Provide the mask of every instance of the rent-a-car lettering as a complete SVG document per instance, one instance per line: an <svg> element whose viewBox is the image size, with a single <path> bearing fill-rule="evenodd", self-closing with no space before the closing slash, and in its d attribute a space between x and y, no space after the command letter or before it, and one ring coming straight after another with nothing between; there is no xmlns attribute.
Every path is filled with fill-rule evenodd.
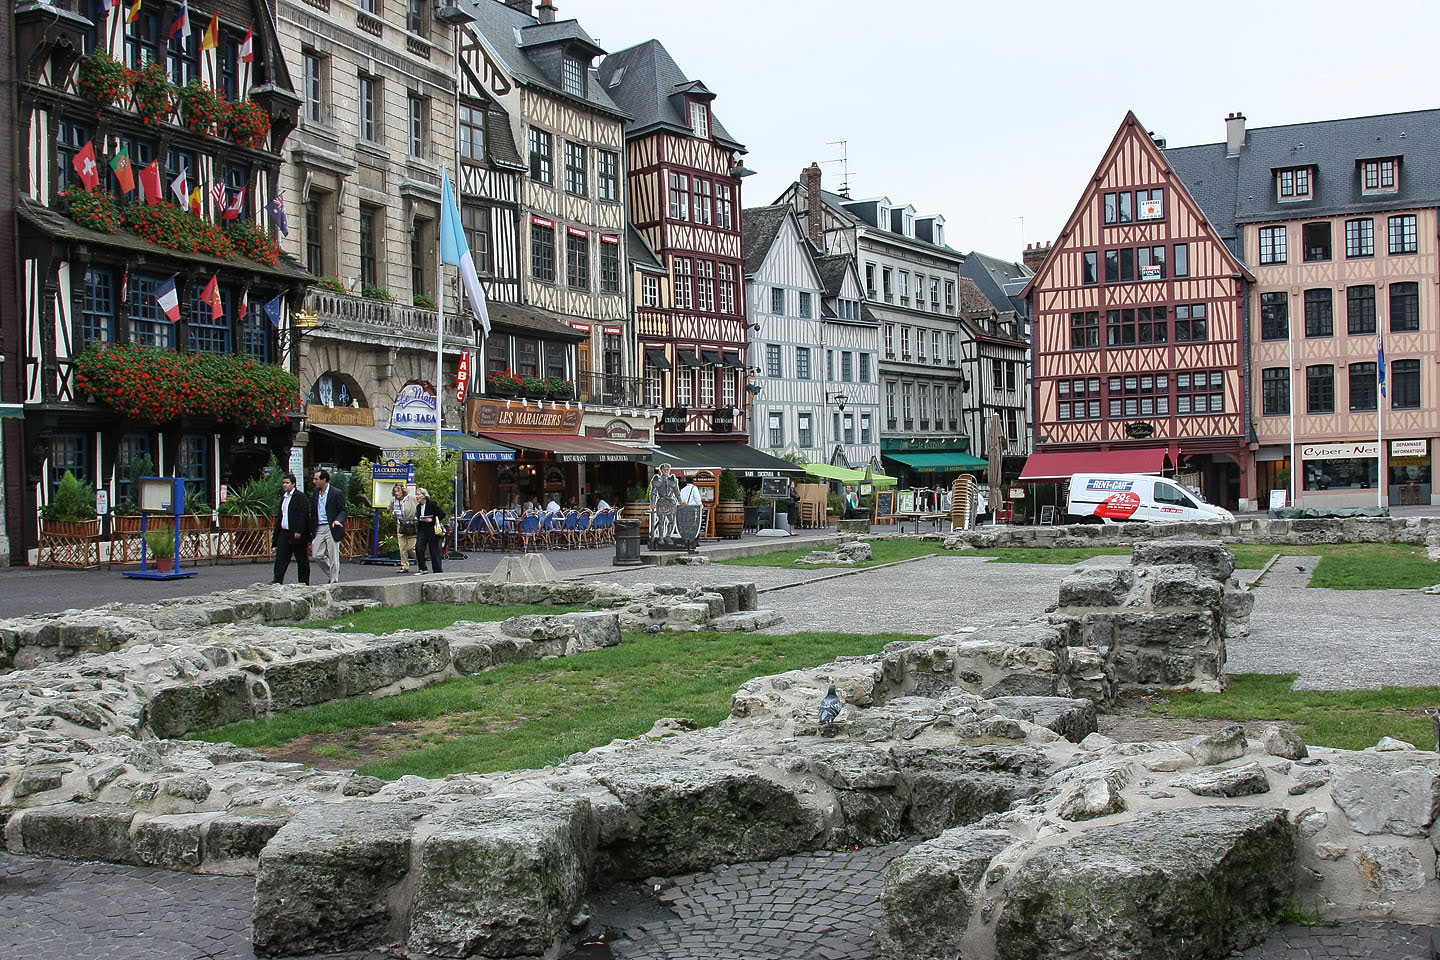
<svg viewBox="0 0 1440 960"><path fill-rule="evenodd" d="M1091 479L1087 484L1086 490L1103 491L1130 491L1133 487L1133 481L1123 480Z"/></svg>

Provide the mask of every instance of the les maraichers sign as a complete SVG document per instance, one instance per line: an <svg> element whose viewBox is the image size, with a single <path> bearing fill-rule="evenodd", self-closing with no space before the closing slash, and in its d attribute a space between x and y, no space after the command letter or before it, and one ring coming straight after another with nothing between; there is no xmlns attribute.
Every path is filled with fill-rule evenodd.
<svg viewBox="0 0 1440 960"><path fill-rule="evenodd" d="M542 408L537 402L527 406L517 401L500 401L471 396L466 402L467 433L495 433L500 432L578 434L583 416L582 409L559 406Z"/></svg>

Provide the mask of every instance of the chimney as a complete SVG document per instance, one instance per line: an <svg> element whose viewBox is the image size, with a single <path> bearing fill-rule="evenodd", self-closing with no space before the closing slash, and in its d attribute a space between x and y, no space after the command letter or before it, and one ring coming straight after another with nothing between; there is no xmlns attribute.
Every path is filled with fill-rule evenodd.
<svg viewBox="0 0 1440 960"><path fill-rule="evenodd" d="M523 13L528 16L533 16L531 0L502 0L509 7Z"/></svg>
<svg viewBox="0 0 1440 960"><path fill-rule="evenodd" d="M807 232L809 237L822 252L825 250L821 194L822 172L817 163L813 163L803 171L807 200Z"/></svg>
<svg viewBox="0 0 1440 960"><path fill-rule="evenodd" d="M1236 112L1226 116L1226 157L1237 157L1246 142L1246 134L1245 117L1242 113Z"/></svg>
<svg viewBox="0 0 1440 960"><path fill-rule="evenodd" d="M546 24L555 22L555 13L556 9L553 3L548 0L540 0L537 8L536 15L539 23Z"/></svg>
<svg viewBox="0 0 1440 960"><path fill-rule="evenodd" d="M1021 261L1032 273L1037 272L1051 250L1051 245L1048 241L1044 243L1027 244Z"/></svg>

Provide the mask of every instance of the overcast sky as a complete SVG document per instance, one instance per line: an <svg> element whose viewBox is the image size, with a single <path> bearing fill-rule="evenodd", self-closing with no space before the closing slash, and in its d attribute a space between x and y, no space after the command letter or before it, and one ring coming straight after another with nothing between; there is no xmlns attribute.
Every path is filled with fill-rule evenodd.
<svg viewBox="0 0 1440 960"><path fill-rule="evenodd" d="M717 95L715 114L749 150L744 162L758 173L744 182L745 206L768 204L813 160L822 161L827 190L840 186L840 148L829 141L848 140L851 192L856 198L881 195L946 218L949 245L1017 260L1024 243L1052 239L1062 226L1128 108L1173 146L1222 141L1225 114L1240 109L1253 127L1440 107L1434 80L1440 5L1419 0L1193 3L1029 0L982 4L951 0L739 0L706 4L690 0L557 0L557 19L575 18L609 51L656 37L691 78L703 80Z"/></svg>

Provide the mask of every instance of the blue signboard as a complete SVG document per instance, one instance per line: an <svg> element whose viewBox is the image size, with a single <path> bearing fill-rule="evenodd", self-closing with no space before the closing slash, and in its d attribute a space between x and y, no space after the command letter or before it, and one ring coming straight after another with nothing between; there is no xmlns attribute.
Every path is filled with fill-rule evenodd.
<svg viewBox="0 0 1440 960"><path fill-rule="evenodd" d="M515 460L515 452L508 450L464 450L463 459L468 462L509 462Z"/></svg>
<svg viewBox="0 0 1440 960"><path fill-rule="evenodd" d="M393 460L375 462L372 467L372 481L383 481L414 482L414 466L406 463L401 463Z"/></svg>

